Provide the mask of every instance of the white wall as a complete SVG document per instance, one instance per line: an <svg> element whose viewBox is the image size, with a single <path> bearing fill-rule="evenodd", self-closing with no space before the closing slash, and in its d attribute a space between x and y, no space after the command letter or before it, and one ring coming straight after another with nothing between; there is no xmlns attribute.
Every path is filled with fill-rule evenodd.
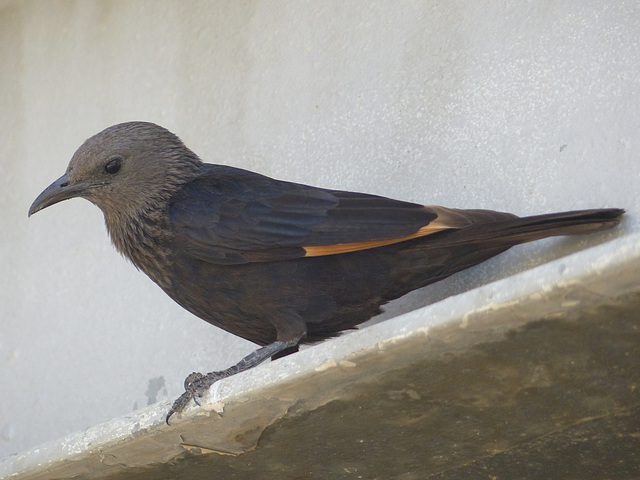
<svg viewBox="0 0 640 480"><path fill-rule="evenodd" d="M640 5L637 1L583 2L540 0L535 2L401 1L392 2L328 1L7 1L0 2L0 336L0 457L126 413L149 402L179 395L184 377L192 371L226 368L254 346L215 329L182 310L110 247L99 210L83 200L67 201L27 219L26 211L39 192L62 173L75 149L89 136L114 123L132 120L154 121L175 132L206 161L232 164L280 178L328 187L371 192L428 204L508 210L521 215L572 209L610 206L625 207L631 212L622 228L597 237L547 241L516 249L480 267L402 300L390 309L393 315L638 229L640 162Z"/></svg>

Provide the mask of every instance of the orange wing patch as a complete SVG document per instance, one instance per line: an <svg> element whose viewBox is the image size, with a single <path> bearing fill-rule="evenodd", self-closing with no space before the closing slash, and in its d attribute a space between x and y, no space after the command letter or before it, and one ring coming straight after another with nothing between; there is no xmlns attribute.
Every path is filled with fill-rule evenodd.
<svg viewBox="0 0 640 480"><path fill-rule="evenodd" d="M323 246L311 246L303 247L305 251L305 257L321 256L346 253L356 251L380 247L402 242L452 228L452 226L434 221L421 228L416 232L410 235L402 237L390 239L369 241L365 242L347 243Z"/></svg>

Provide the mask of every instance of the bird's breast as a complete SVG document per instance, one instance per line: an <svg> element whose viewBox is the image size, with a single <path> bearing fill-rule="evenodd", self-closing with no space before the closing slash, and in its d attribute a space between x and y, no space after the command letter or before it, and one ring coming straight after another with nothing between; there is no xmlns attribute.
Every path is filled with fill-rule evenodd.
<svg viewBox="0 0 640 480"><path fill-rule="evenodd" d="M166 290L171 288L171 255L169 230L163 223L161 214L147 214L125 219L113 219L105 216L107 228L113 244L118 251L162 288Z"/></svg>

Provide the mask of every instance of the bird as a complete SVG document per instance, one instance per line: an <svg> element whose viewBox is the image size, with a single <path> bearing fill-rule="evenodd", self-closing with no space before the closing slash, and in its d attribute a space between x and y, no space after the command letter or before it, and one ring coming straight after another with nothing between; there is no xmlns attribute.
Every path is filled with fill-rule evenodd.
<svg viewBox="0 0 640 480"><path fill-rule="evenodd" d="M522 217L499 211L428 206L369 194L321 188L285 181L227 165L205 163L171 131L153 123L134 121L111 126L87 139L74 154L65 173L38 196L29 209L29 216L61 201L77 197L90 201L103 212L108 233L115 248L150 278L173 300L200 319L256 344L259 348L227 369L205 374L194 372L185 378L185 392L176 400L166 415L166 422L193 401L197 403L214 382L253 367L270 358L275 359L296 352L301 344L317 343L352 329L380 313L383 304L489 259L515 245L552 236L590 233L616 226L625 210L617 208L592 209Z"/></svg>

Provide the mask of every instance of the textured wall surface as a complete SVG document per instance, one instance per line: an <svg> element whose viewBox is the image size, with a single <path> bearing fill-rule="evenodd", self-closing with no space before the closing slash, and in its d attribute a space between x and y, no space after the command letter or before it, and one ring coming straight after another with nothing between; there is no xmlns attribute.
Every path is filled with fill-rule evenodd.
<svg viewBox="0 0 640 480"><path fill-rule="evenodd" d="M390 305L388 316L423 305L612 238L639 230L640 133L640 7L636 1L596 2L542 1L532 2L381 2L219 1L82 1L0 1L0 416L0 457L181 393L184 376L194 370L208 371L229 366L254 347L185 313L111 248L99 209L80 199L62 203L27 220L27 208L42 189L63 173L73 152L86 138L112 124L132 120L152 121L175 131L204 161L236 165L283 179L336 188L370 192L427 204L506 210L522 215L582 208L613 206L628 208L628 218L618 230L590 238L550 240L518 248L483 265Z"/></svg>

